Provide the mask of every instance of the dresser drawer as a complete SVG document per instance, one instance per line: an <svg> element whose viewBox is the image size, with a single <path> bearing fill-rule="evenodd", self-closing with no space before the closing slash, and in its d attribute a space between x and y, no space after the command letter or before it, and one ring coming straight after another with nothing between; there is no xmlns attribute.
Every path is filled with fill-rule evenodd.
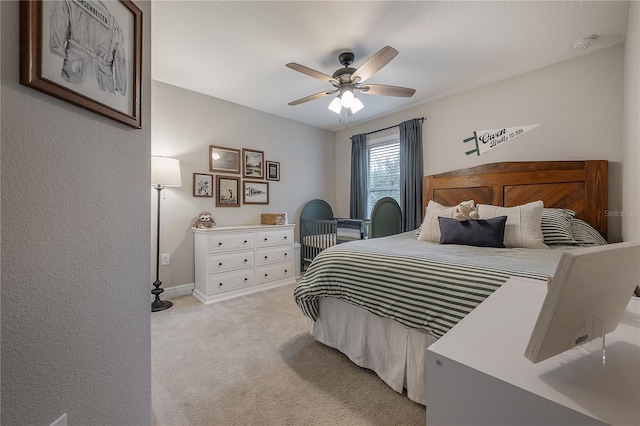
<svg viewBox="0 0 640 426"><path fill-rule="evenodd" d="M254 272L253 269L242 270L208 276L208 295L212 294L236 289L242 287L249 286L254 284Z"/></svg>
<svg viewBox="0 0 640 426"><path fill-rule="evenodd" d="M231 250L244 249L242 248L250 249L255 247L254 237L254 233L243 233L241 234L234 234L212 235L208 236L208 252L213 253Z"/></svg>
<svg viewBox="0 0 640 426"><path fill-rule="evenodd" d="M287 243L293 244L293 229L284 229L280 230L277 229L273 230L265 230L256 232L257 237L256 246L259 247L263 247Z"/></svg>
<svg viewBox="0 0 640 426"><path fill-rule="evenodd" d="M256 257L255 261L256 265L264 265L284 261L293 260L293 248L289 245L270 248L256 249Z"/></svg>
<svg viewBox="0 0 640 426"><path fill-rule="evenodd" d="M241 268L250 268L254 266L254 251L240 251L242 252L237 252L214 254L209 254L208 259L208 273L211 274Z"/></svg>
<svg viewBox="0 0 640 426"><path fill-rule="evenodd" d="M256 267L255 274L255 283L260 284L272 281L281 280L287 278L292 278L294 271L293 266L293 262L292 261L288 262L284 262L268 266Z"/></svg>

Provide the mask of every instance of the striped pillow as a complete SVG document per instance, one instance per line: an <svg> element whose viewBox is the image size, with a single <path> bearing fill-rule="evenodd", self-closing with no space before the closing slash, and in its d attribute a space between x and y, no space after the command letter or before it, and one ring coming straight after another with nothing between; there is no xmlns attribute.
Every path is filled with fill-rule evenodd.
<svg viewBox="0 0 640 426"><path fill-rule="evenodd" d="M571 226L571 221L575 214L575 212L569 209L549 208L545 208L542 210L541 221L541 228L545 245L576 245L578 244L572 235Z"/></svg>
<svg viewBox="0 0 640 426"><path fill-rule="evenodd" d="M571 229L573 237L576 242L578 246L591 246L604 245L608 242L601 236L597 230L592 227L587 223L579 219L573 218L571 220Z"/></svg>

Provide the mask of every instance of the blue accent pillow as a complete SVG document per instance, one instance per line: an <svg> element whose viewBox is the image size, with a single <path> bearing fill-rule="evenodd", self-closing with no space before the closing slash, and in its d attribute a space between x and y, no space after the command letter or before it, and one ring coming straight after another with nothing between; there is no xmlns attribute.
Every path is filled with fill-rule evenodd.
<svg viewBox="0 0 640 426"><path fill-rule="evenodd" d="M457 221L459 220L443 217L438 217L441 235L439 244L456 244L483 247L505 248L504 239L504 233L507 216L499 216L494 218L475 220Z"/></svg>

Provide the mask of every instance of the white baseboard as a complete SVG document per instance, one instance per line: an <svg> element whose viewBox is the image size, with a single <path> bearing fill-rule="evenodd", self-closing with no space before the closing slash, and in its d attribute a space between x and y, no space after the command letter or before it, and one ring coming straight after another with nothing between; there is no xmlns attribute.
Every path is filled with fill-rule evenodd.
<svg viewBox="0 0 640 426"><path fill-rule="evenodd" d="M177 286L164 288L164 292L160 296L161 300L168 299L172 299L183 296L192 295L195 286L194 282L189 284L185 284ZM151 295L152 303L156 296Z"/></svg>

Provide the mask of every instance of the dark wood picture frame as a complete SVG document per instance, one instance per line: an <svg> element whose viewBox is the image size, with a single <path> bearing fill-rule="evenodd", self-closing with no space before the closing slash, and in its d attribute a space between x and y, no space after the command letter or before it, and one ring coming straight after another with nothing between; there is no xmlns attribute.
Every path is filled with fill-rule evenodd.
<svg viewBox="0 0 640 426"><path fill-rule="evenodd" d="M232 176L216 175L216 207L240 207L240 201L239 195L240 188L240 177Z"/></svg>
<svg viewBox="0 0 640 426"><path fill-rule="evenodd" d="M280 180L280 162L272 161L266 161L266 168L265 166L266 174L266 178L267 180L278 181Z"/></svg>
<svg viewBox="0 0 640 426"><path fill-rule="evenodd" d="M264 179L265 175L264 158L264 151L243 148L242 150L243 178L260 179Z"/></svg>
<svg viewBox="0 0 640 426"><path fill-rule="evenodd" d="M243 204L269 204L269 182L261 181L253 181L243 180Z"/></svg>
<svg viewBox="0 0 640 426"><path fill-rule="evenodd" d="M92 73L75 73L78 61L67 60L52 52L50 48L43 49L50 44L44 41L45 27L50 28L53 23L46 11L55 8L60 1L25 0L20 2L20 83L24 85L138 129L142 127L141 121L142 63L142 12L131 0L120 0L109 4L111 11L106 7L106 14L90 5L88 11L104 20L96 19L94 25L117 25L125 43L118 44L124 47L124 60L114 62L113 69L114 79L98 78L100 82L93 85L81 84L77 81ZM70 49L69 45L65 44L58 49ZM68 34L74 28L69 25ZM116 16L126 18L118 20ZM52 66L53 62L60 65ZM78 5L74 3L75 7L83 7Z"/></svg>
<svg viewBox="0 0 640 426"><path fill-rule="evenodd" d="M240 157L240 149L228 148L219 146L209 145L209 170L212 172L235 173L240 173L241 166Z"/></svg>
<svg viewBox="0 0 640 426"><path fill-rule="evenodd" d="M193 173L193 197L213 197L214 192L213 175L209 174L199 173Z"/></svg>

